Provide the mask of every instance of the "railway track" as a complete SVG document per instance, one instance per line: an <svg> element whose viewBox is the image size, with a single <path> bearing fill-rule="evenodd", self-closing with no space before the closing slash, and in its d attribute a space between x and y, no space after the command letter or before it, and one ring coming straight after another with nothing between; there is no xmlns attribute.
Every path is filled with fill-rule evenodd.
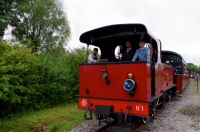
<svg viewBox="0 0 200 132"><path fill-rule="evenodd" d="M147 124L148 123L144 124L139 125L136 129L134 125L130 125L120 124L110 123L112 124L106 124L95 130L92 132L140 132Z"/></svg>
<svg viewBox="0 0 200 132"><path fill-rule="evenodd" d="M95 130L92 132L119 132L117 131L124 132L141 132L143 128L144 129L150 121L150 118L147 123L143 124L141 124L135 128L135 125L131 126L132 125L125 125L113 124L115 123L111 124L106 124Z"/></svg>

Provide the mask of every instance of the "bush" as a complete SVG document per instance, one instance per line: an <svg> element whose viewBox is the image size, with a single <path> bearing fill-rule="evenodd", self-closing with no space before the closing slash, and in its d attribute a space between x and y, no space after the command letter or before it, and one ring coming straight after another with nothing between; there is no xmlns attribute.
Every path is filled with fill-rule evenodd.
<svg viewBox="0 0 200 132"><path fill-rule="evenodd" d="M40 100L41 105L39 106L45 105L45 107L49 107L54 105L58 105L65 102L70 103L76 101L77 101L78 89L78 83L79 85L78 78L78 69L79 63L83 62L84 59L85 61L87 57L85 48L81 47L83 48L78 48L74 49L71 51L64 52L60 52L56 54L40 54L40 61L41 65L40 72L41 78L39 83L40 85L41 101Z"/></svg>
<svg viewBox="0 0 200 132"><path fill-rule="evenodd" d="M17 112L18 110L22 111L26 109L26 106L31 105L29 101L32 95L34 95L38 94L36 90L39 87L37 81L39 77L37 72L37 68L38 60L35 54L31 54L31 53L30 49L23 47L19 45L11 46L5 43L0 42L0 47L1 51L0 62L0 110L1 111L0 115L5 115Z"/></svg>
<svg viewBox="0 0 200 132"><path fill-rule="evenodd" d="M67 72L66 65L67 64L63 63L63 59L65 59L66 55L63 53L61 53L56 56L49 54L40 54L40 64L41 62L40 72L41 78L39 82L40 86L40 88L39 90L41 94L41 102L40 100L41 106L44 105L44 107L49 107L53 105L57 105L63 102L67 102L66 96L67 96L66 92L67 88Z"/></svg>
<svg viewBox="0 0 200 132"><path fill-rule="evenodd" d="M64 103L68 103L72 102L77 101L78 89L78 66L82 61L87 59L86 51L85 48L77 48L73 50L65 52L64 51L53 54L47 54L43 53L37 54L31 53L31 49L18 45L11 46L6 43L0 42L0 54L1 52L0 61L0 117L10 115L30 109L35 110L47 107L50 107Z"/></svg>
<svg viewBox="0 0 200 132"><path fill-rule="evenodd" d="M79 48L76 48L69 52L67 52L67 57L66 55L65 64L67 65L66 69L67 67L67 75L68 79L67 84L68 90L67 88L68 100L70 102L77 101L78 90L79 84L79 64L87 60L87 53L85 48L83 47Z"/></svg>

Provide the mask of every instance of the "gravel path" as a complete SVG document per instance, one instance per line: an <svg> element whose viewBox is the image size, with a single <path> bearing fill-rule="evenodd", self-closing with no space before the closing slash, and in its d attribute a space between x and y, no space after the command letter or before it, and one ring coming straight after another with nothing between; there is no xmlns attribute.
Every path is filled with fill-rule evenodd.
<svg viewBox="0 0 200 132"><path fill-rule="evenodd" d="M181 97L175 97L166 105L165 106L161 112L155 117L156 121L155 123L151 123L147 125L147 127L141 132L200 132L200 95L195 94L193 89L194 81L190 79L190 82L186 88L183 92L183 96ZM98 128L98 121L95 119L91 120L88 120L84 121L81 125L71 130L70 132L90 132L96 128ZM199 112L198 116L196 115L185 115L178 111L181 109L185 109L197 107L198 106L199 108Z"/></svg>
<svg viewBox="0 0 200 132"><path fill-rule="evenodd" d="M200 95L196 94L195 93L193 88L194 84L194 80L192 78L184 91L183 92L183 97L175 97L166 105L165 106L161 113L158 114L156 118L156 121L157 122L148 124L147 126L142 132L187 132L200 132L200 113L197 112L198 115L192 115L190 114L186 115L179 112L180 109L185 110L191 109L197 107L199 107L199 112L200 110Z"/></svg>

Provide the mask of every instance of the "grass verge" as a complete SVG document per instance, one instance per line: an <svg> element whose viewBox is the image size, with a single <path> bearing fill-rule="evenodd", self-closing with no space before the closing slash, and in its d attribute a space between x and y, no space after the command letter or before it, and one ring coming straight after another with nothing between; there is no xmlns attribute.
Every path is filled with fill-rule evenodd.
<svg viewBox="0 0 200 132"><path fill-rule="evenodd" d="M197 86L197 81L194 81L193 88L193 89L195 93L200 95L200 80L198 80L198 84Z"/></svg>
<svg viewBox="0 0 200 132"><path fill-rule="evenodd" d="M200 106L187 106L187 107L181 109L178 111L182 113L183 114L188 115L192 116L190 115L195 116L200 116Z"/></svg>
<svg viewBox="0 0 200 132"><path fill-rule="evenodd" d="M16 115L12 118L8 119L0 119L0 132L53 132L68 131L78 125L84 120L83 115L83 111L77 109L77 103L73 103L71 104L67 104L65 105L52 108L49 108L38 111L29 112L21 114Z"/></svg>

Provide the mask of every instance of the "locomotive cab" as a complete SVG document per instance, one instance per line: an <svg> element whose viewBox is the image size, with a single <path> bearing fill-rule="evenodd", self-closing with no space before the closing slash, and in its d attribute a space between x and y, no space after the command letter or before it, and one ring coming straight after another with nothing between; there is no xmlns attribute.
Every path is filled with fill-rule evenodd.
<svg viewBox="0 0 200 132"><path fill-rule="evenodd" d="M108 26L93 30L82 34L80 38L80 41L89 45L98 46L101 51L101 55L100 59L107 59L109 63L110 62L118 62L123 61L120 59L122 59L119 54L125 49L126 49L126 41L130 41L132 45L132 49L135 51L139 48L138 41L141 39L145 40L146 44L146 47L150 48L152 50L151 54L153 57L152 61L157 62L158 52L158 46L160 42L148 31L144 25L140 24L125 24L123 25L116 25ZM115 51L118 46L117 53Z"/></svg>
<svg viewBox="0 0 200 132"><path fill-rule="evenodd" d="M167 65L163 65L161 61L161 42L150 33L147 29L145 25L141 24L119 24L117 25L112 25L99 28L83 33L80 37L80 41L88 45L98 46L101 51L101 59L105 59L109 61L105 62L95 63L83 63L79 65L79 88L78 107L81 109L85 109L85 118L89 119L93 117L86 117L86 112L89 111L92 113L94 111L99 120L103 117L111 116L112 117L120 117L116 115L124 117L123 121L126 122L127 116L142 117L146 117L153 116L157 107L161 104L163 104L165 99L162 98L165 97L167 91L175 86L173 83L173 68ZM123 61L121 57L120 52L126 48L125 43L129 40L132 44L132 49L135 50L139 48L138 41L141 39L145 40L146 44L146 47L150 48L151 52L151 57L150 61ZM116 47L119 47L117 55L115 51ZM121 117L118 121L120 121Z"/></svg>

